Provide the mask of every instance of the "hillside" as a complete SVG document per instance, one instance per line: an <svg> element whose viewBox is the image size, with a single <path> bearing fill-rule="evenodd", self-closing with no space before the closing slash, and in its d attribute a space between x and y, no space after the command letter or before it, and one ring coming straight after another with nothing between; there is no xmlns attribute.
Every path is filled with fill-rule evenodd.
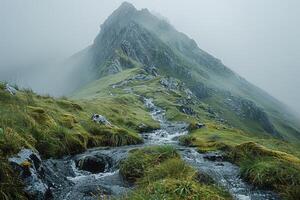
<svg viewBox="0 0 300 200"><path fill-rule="evenodd" d="M76 55L77 67L92 72L93 77L89 82L108 75L118 73L123 70L135 67L146 68L156 67L158 74L174 77L184 82L187 86L199 100L209 105L211 109L218 117L218 119L231 126L242 129L250 133L259 134L269 134L290 141L299 140L300 136L299 131L299 122L288 110L284 105L260 89L248 82L225 66L220 61L199 48L194 41L178 31L168 23L152 15L147 9L137 10L130 3L123 3L101 26L101 31L94 41L93 45L86 49L84 54L80 53Z"/></svg>

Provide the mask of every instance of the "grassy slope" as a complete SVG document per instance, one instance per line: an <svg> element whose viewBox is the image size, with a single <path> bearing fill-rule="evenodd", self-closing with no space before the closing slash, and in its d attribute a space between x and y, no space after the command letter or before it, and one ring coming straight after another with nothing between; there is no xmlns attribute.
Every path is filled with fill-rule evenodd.
<svg viewBox="0 0 300 200"><path fill-rule="evenodd" d="M141 143L142 140L138 133L141 131L139 126L142 122L149 129L157 128L159 125L151 118L140 100L136 97L132 95L112 96L108 96L94 100L88 100L76 101L65 98L56 99L48 96L40 96L35 94L29 90L20 90L14 96L5 91L5 85L0 83L0 156L1 160L0 177L1 182L0 187L0 198L17 199L24 197L18 182L18 178L12 172L7 162L7 158L16 153L22 148L30 148L38 150L43 158L54 157L60 157L66 155L78 153L95 146L117 146L131 144ZM99 125L92 122L90 118L93 113L98 113L104 115L112 124L112 126Z"/></svg>
<svg viewBox="0 0 300 200"><path fill-rule="evenodd" d="M5 159L23 147L35 148L40 151L43 157L57 157L82 151L89 147L109 145L113 146L138 143L142 141L137 133L141 131L139 125L143 123L150 129L158 128L158 123L152 120L139 97L123 90L124 88L131 87L134 93L153 98L156 104L167 110L167 118L171 120L182 120L192 124L196 122L206 123L206 128L193 130L190 136L186 139L187 143L195 145L202 151L221 149L231 152L237 147L245 142L255 142L274 150L277 150L300 156L300 147L270 137L257 134L230 127L215 120L207 110L208 105L197 100L191 107L197 112L193 117L180 112L177 100L186 97L182 91L169 91L159 83L160 77L145 81L134 81L120 88L112 88L111 85L133 76L138 73L144 73L141 69L134 68L98 80L86 86L72 96L72 100L64 98L56 99L37 95L28 90L18 92L17 96L12 96L4 90L4 84L0 88L0 129L0 149L3 165L7 166ZM171 177L166 177L158 180L153 180L137 189L134 199L139 199L138 194L156 190L168 192L175 190L179 183ZM11 185L16 183L16 178L10 173L10 169L3 167L0 171L8 187L1 186L0 190L7 194L21 195L21 191L11 192ZM93 113L98 113L107 117L114 126L110 127L98 125L90 122L90 118ZM277 162L276 157L268 156L267 158L271 163L268 169L277 171L283 161ZM262 172L246 168L244 177L256 184L252 177ZM210 191L215 189L208 186L199 187L194 181L186 183L192 186L192 191L199 191L203 189ZM243 168L250 157L246 156L241 159L231 159ZM282 185L271 187L275 190L282 191ZM174 165L181 161L174 161ZM294 191L289 190L292 196ZM261 157L263 162L266 157ZM151 176L152 172L147 175ZM157 195L161 195L158 191Z"/></svg>
<svg viewBox="0 0 300 200"><path fill-rule="evenodd" d="M97 85L102 85L109 80L116 80L120 81L119 77L127 78L137 73L142 73L141 69L133 69L99 80L91 85L88 90L92 97L102 98L101 96L111 93L125 96L126 92L122 89L130 87L137 94L153 98L155 103L166 110L168 120L181 120L193 124L196 122L202 122L206 124L205 128L190 131L191 135L183 139L183 143L193 145L198 147L200 151L212 151L220 149L228 153L228 155L234 155L238 154L241 158L237 156L231 158L232 161L241 166L243 177L254 184L261 187L268 187L280 193L285 199L296 199L298 194L297 191L299 180L297 175L300 171L298 159L300 155L300 147L298 142L292 143L274 138L268 135L262 134L261 129L251 129L258 131L253 133L251 130L243 130L229 126L225 123L221 123L215 120L207 111L208 105L203 102L197 101L191 106L197 113L193 116L189 116L180 112L177 100L186 97L182 91L170 91L161 86L159 82L161 76L151 80L145 81L132 82L127 85L120 88L105 90L106 94L101 94L93 95L97 90ZM172 187L177 184L171 180L165 180L163 179L159 181L151 180L145 185L140 185L136 191L127 198L141 199L141 194L147 194L149 199L162 195L157 191L163 191L168 195L168 191L172 191ZM265 155L258 157L250 150L242 151L240 147L246 144L247 147L248 142L265 146L264 149L269 152L275 152L280 155L286 155L279 158L273 154ZM270 173L274 173L275 178L270 181L265 177L272 176ZM168 185L169 182L171 184L170 188L165 188L162 184ZM282 180L279 185L273 183ZM286 166L284 171L281 170L282 166ZM145 177L151 176L151 172ZM132 167L130 163L126 166ZM290 180L286 177L292 177ZM250 162L255 159L255 162ZM168 196L166 198L172 198Z"/></svg>

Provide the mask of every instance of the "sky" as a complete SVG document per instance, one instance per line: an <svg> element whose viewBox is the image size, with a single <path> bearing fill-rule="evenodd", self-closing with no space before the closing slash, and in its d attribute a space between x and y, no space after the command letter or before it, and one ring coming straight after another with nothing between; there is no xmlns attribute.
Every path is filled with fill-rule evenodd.
<svg viewBox="0 0 300 200"><path fill-rule="evenodd" d="M224 64L254 84L263 89L290 107L296 112L300 113L300 5L300 1L295 0L177 0L127 0L139 8L147 8L151 11L166 17L172 25L195 40L200 48L221 59ZM61 73L57 73L58 69L51 64L65 59L77 52L92 44L94 39L100 30L100 26L104 21L123 1L117 0L0 0L0 80L7 79L43 93L55 93L58 87L55 81Z"/></svg>

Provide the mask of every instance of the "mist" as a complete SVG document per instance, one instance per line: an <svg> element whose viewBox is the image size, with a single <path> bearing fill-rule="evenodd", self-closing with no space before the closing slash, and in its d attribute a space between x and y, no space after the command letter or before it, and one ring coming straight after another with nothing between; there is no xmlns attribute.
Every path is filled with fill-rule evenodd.
<svg viewBox="0 0 300 200"><path fill-rule="evenodd" d="M166 17L172 25L195 40L200 48L221 59L224 64L254 84L263 89L286 104L296 112L300 113L300 93L298 88L300 84L300 27L300 2L296 0L254 0L250 1L242 0L188 0L182 1L166 0L162 1L156 0L128 0L138 8L147 8L155 14ZM33 0L0 0L0 80L19 84L24 87L30 87L35 91L43 94L48 93L54 95L63 95L67 88L64 84L66 79L70 76L70 69L61 64L72 55L92 44L94 39L99 32L101 23L121 4L123 0L91 0L87 1L81 0L47 0L43 1Z"/></svg>

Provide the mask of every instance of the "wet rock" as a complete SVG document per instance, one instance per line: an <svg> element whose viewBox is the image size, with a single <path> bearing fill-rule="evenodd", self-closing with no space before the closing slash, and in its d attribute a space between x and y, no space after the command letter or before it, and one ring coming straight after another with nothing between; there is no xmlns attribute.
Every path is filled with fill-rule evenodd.
<svg viewBox="0 0 300 200"><path fill-rule="evenodd" d="M95 122L105 125L111 125L111 124L104 116L97 114L93 114L92 118L91 119Z"/></svg>
<svg viewBox="0 0 300 200"><path fill-rule="evenodd" d="M223 166L225 165L221 162L216 163L217 166Z"/></svg>
<svg viewBox="0 0 300 200"><path fill-rule="evenodd" d="M44 172L41 159L38 153L31 151L33 150L27 149L22 149L17 155L17 156L9 158L10 163L18 174L19 174L25 185L24 189L28 196L32 199L42 200L47 199L51 199L52 195L52 193L50 189L46 183L44 183L42 178L44 174Z"/></svg>
<svg viewBox="0 0 300 200"><path fill-rule="evenodd" d="M87 171L93 173L100 173L107 172L112 166L112 160L109 156L102 154L99 154L95 155L91 155L85 156L76 160L76 167L81 170Z"/></svg>
<svg viewBox="0 0 300 200"><path fill-rule="evenodd" d="M219 162L224 161L224 158L222 154L215 152L211 153L208 153L204 154L203 158L211 161L217 161Z"/></svg>
<svg viewBox="0 0 300 200"><path fill-rule="evenodd" d="M13 87L8 84L6 84L5 89L5 91L9 92L11 95L15 95L17 93L17 89Z"/></svg>

